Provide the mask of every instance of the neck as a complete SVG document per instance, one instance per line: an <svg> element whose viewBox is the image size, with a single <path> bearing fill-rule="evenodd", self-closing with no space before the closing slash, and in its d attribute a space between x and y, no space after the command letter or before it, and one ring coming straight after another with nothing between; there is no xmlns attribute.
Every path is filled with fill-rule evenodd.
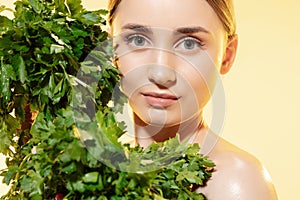
<svg viewBox="0 0 300 200"><path fill-rule="evenodd" d="M204 128L203 117L202 119L202 114L200 114L195 117L188 120L187 121L177 125L171 126L158 126L150 125L145 123L139 118L135 115L134 116L135 131L136 143L145 148L149 146L152 142L162 142L174 137L178 134L181 141L189 140L193 140L189 142L192 142L197 136L198 140L203 137L200 134Z"/></svg>

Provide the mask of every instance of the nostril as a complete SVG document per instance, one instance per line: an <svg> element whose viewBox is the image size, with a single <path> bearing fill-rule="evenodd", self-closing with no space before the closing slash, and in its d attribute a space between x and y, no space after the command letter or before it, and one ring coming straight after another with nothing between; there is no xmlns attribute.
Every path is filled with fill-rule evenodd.
<svg viewBox="0 0 300 200"><path fill-rule="evenodd" d="M163 66L151 66L148 71L148 77L149 81L161 87L169 87L175 84L176 82L176 73L171 67Z"/></svg>

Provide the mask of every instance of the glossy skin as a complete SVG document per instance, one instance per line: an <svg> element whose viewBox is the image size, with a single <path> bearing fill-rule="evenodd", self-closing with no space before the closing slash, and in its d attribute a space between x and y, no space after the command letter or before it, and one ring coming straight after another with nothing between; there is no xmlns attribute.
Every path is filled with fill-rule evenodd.
<svg viewBox="0 0 300 200"><path fill-rule="evenodd" d="M163 141L179 133L182 140L194 137L194 141L202 145L205 137L211 137L217 142L214 148L204 148L204 152L216 163L216 171L206 186L196 190L202 192L210 199L215 200L254 200L266 200L277 199L274 189L266 172L258 161L252 156L213 134L207 126L202 123L202 111L214 90L217 77L228 72L234 62L237 46L237 37L228 39L221 23L214 11L205 0L123 0L119 6L111 28L114 39L118 59L117 63L123 75L122 80L122 90L129 98L129 102L134 113L136 140L141 146L147 146L154 141Z"/></svg>

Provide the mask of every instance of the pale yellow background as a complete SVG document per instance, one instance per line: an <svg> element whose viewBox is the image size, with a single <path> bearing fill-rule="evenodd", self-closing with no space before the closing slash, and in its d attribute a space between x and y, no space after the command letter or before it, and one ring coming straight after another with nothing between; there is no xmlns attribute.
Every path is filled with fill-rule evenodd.
<svg viewBox="0 0 300 200"><path fill-rule="evenodd" d="M298 170L300 166L300 130L298 126L300 122L300 93L299 89L300 83L300 1L296 0L267 0L257 1L235 0L235 4L238 24L238 31L240 39L240 45L237 60L232 70L224 79L227 102L226 118L223 137L258 157L267 167L274 181L280 200L299 200L299 194L300 176ZM106 5L106 0L85 0L84 3L87 9L97 9ZM11 0L0 0L0 4L13 6ZM0 191L4 190L4 186L0 185Z"/></svg>

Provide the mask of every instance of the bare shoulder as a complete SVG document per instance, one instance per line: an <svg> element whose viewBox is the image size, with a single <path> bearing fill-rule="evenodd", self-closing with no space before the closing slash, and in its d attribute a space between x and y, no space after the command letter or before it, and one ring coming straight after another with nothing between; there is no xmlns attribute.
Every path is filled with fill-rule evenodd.
<svg viewBox="0 0 300 200"><path fill-rule="evenodd" d="M205 187L199 188L198 191L204 193L209 200L220 200L218 199L227 200L277 200L277 196L269 174L262 164L253 156L230 143L220 138L212 151L208 155L211 160L213 160L216 165L215 171Z"/></svg>

